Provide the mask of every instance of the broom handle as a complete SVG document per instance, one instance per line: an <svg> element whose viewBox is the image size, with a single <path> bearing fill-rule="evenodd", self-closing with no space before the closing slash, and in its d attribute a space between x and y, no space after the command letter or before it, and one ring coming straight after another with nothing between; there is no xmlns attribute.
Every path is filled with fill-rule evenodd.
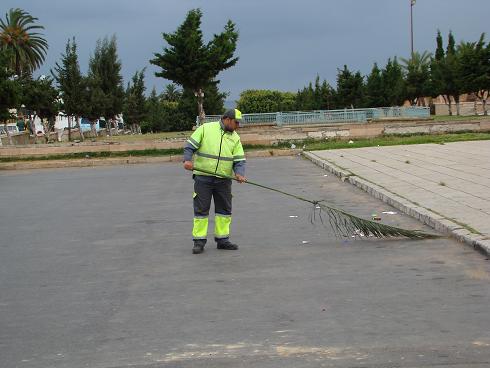
<svg viewBox="0 0 490 368"><path fill-rule="evenodd" d="M308 202L313 204L317 204L318 202L313 201L296 195L292 194L273 188L257 183L247 180L246 179L245 183L273 191L292 197L302 201ZM227 179L238 181L239 180L234 177L230 176L216 173L195 167L194 166L193 170L200 172Z"/></svg>

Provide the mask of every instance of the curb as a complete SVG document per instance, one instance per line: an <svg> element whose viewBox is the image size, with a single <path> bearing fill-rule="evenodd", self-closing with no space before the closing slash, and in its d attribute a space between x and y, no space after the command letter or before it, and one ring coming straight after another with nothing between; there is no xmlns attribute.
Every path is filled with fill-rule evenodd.
<svg viewBox="0 0 490 368"><path fill-rule="evenodd" d="M113 158L94 158L76 159L60 160L18 161L14 162L0 163L0 170L22 170L52 168L85 167L107 166L118 165L163 163L170 162L182 162L182 155L167 155L169 156L149 157L143 157L133 156ZM269 157L292 156L300 154L302 150L296 149L270 149L266 150L250 151L246 153L246 157Z"/></svg>
<svg viewBox="0 0 490 368"><path fill-rule="evenodd" d="M486 256L490 256L490 240L480 235L474 234L460 225L444 217L410 201L376 184L359 177L354 173L344 169L318 156L311 152L303 152L302 155L318 166L332 173L337 176L343 181L347 181L351 184L356 186L376 198L394 207L400 211L414 218L431 227L437 231L452 237L459 241L471 246Z"/></svg>

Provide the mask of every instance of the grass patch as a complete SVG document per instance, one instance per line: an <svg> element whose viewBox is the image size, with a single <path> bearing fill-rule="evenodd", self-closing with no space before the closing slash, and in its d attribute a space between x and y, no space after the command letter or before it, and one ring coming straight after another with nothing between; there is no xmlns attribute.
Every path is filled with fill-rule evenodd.
<svg viewBox="0 0 490 368"><path fill-rule="evenodd" d="M135 150L116 152L105 151L99 152L81 152L65 154L57 154L42 156L32 156L10 157L0 157L0 162L29 161L61 160L78 159L107 158L119 157L144 156L152 156L154 157L183 154L183 149L147 149L145 150Z"/></svg>
<svg viewBox="0 0 490 368"><path fill-rule="evenodd" d="M481 140L490 140L490 133L485 133L466 132L462 133L457 133L434 135L423 134L413 135L392 135L367 139L362 139L354 140L354 143L349 144L348 141L342 140L307 142L305 150L324 150L335 149L354 148L383 146L404 145L421 144L432 143L443 144L451 142Z"/></svg>
<svg viewBox="0 0 490 368"><path fill-rule="evenodd" d="M192 135L193 131L183 131L179 132L169 132L151 133L139 135L139 134L134 135L130 134L126 135L113 135L112 137L102 136L96 138L97 141L104 142L121 142L127 143L132 142L151 141L155 141L168 139L173 138L186 138Z"/></svg>
<svg viewBox="0 0 490 368"><path fill-rule="evenodd" d="M430 117L434 118L433 119L433 121L465 121L477 120L488 119L490 118L490 116L480 116L482 115L476 116L460 116L452 115L454 116L446 115L435 115Z"/></svg>

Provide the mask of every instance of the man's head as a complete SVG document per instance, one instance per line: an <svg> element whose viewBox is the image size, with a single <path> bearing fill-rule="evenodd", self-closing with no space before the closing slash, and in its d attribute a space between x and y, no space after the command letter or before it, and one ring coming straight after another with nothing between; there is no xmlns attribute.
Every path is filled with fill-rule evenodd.
<svg viewBox="0 0 490 368"><path fill-rule="evenodd" d="M231 132L235 131L239 126L239 125L242 121L242 113L237 109L230 109L225 112L222 118L223 123L225 127L225 130Z"/></svg>

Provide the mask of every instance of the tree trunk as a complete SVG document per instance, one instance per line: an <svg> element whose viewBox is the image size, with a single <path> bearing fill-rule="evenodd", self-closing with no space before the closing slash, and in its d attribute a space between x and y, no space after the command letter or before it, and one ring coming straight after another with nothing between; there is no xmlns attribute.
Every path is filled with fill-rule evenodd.
<svg viewBox="0 0 490 368"><path fill-rule="evenodd" d="M29 116L29 123L30 129L34 137L34 141L35 139L36 135L35 122L34 124L35 114L33 119L30 114Z"/></svg>
<svg viewBox="0 0 490 368"><path fill-rule="evenodd" d="M91 130L92 134L94 137L95 138L97 138L97 134L95 126L96 122L90 121L91 126Z"/></svg>
<svg viewBox="0 0 490 368"><path fill-rule="evenodd" d="M198 109L199 123L200 126L204 121L205 117L205 113L203 105L204 99L204 93L200 87L196 93L195 91L195 95L197 96Z"/></svg>
<svg viewBox="0 0 490 368"><path fill-rule="evenodd" d="M488 91L483 91L482 96L482 103L483 113L486 117L488 114L486 107L487 100L489 96L489 91L487 90Z"/></svg>
<svg viewBox="0 0 490 368"><path fill-rule="evenodd" d="M456 112L457 116L460 116L460 104L459 95L455 95L454 98L456 105Z"/></svg>
<svg viewBox="0 0 490 368"><path fill-rule="evenodd" d="M452 107L451 103L452 104L450 96L447 95L443 95L443 100L444 98L445 103L448 107L448 110L449 116L452 116Z"/></svg>
<svg viewBox="0 0 490 368"><path fill-rule="evenodd" d="M115 130L114 133L116 136L119 135L118 129L119 130L118 126L118 122L117 119L114 118L112 119Z"/></svg>
<svg viewBox="0 0 490 368"><path fill-rule="evenodd" d="M84 136L81 126L80 121L80 117L78 116L76 116L76 120L77 126L79 130L80 136L81 141L83 142L84 140Z"/></svg>
<svg viewBox="0 0 490 368"><path fill-rule="evenodd" d="M112 121L111 119L107 119L105 125L106 136L112 137Z"/></svg>
<svg viewBox="0 0 490 368"><path fill-rule="evenodd" d="M486 97L487 99L486 91L484 90L480 90L476 93L476 97L482 102L483 115L487 115L486 106ZM477 116L477 114L476 103L475 104L475 113Z"/></svg>
<svg viewBox="0 0 490 368"><path fill-rule="evenodd" d="M30 129L27 124L27 122L25 114L24 115L23 113L22 118L24 124L24 128L26 131Z"/></svg>
<svg viewBox="0 0 490 368"><path fill-rule="evenodd" d="M5 130L9 141L9 145L13 145L13 139L11 135L9 129L8 131L7 121L5 121L4 124Z"/></svg>
<svg viewBox="0 0 490 368"><path fill-rule="evenodd" d="M48 142L49 144L49 122L47 122L47 119L41 119L41 123L43 127L44 131L44 136L46 145Z"/></svg>
<svg viewBox="0 0 490 368"><path fill-rule="evenodd" d="M71 142L71 135L72 117L70 114L68 117L68 141Z"/></svg>

